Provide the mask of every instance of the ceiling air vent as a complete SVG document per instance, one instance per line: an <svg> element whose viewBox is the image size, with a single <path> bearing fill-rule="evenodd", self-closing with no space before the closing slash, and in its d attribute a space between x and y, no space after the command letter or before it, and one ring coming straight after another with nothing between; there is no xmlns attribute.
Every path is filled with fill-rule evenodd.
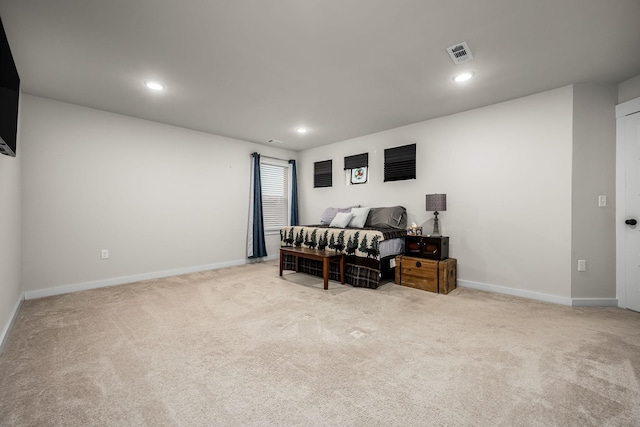
<svg viewBox="0 0 640 427"><path fill-rule="evenodd" d="M461 64L474 58L466 42L463 42L450 47L446 49L455 64Z"/></svg>
<svg viewBox="0 0 640 427"><path fill-rule="evenodd" d="M284 142L279 140L274 139L270 139L266 142L274 144L281 144Z"/></svg>

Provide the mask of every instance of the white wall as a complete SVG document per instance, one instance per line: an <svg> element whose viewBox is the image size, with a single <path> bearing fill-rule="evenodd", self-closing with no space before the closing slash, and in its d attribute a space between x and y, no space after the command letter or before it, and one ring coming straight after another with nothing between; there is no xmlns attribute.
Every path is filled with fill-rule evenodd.
<svg viewBox="0 0 640 427"><path fill-rule="evenodd" d="M251 151L285 159L298 157L301 223L317 223L326 206L389 206L400 204L408 208L409 219L431 230L433 213L423 211L425 193L448 193L448 211L441 213L441 229L451 240L451 255L459 260L458 276L462 285L514 290L525 296L569 298L612 298L610 260L591 253L582 256L578 249L597 240L580 232L595 223L602 226L602 233L608 233L610 210L598 210L591 201L593 193L610 195L608 209L614 209L611 166L602 169L603 179L591 177L588 191L579 182L589 176L592 161L611 154L608 112L612 87L580 86L567 87L297 153L113 114L28 95L23 96L21 132L23 204L23 251L22 290L32 294L55 287L122 282L146 275L235 264L245 262ZM417 180L383 183L383 149L416 142L418 165ZM370 175L367 185L344 185L343 157L369 151ZM313 189L313 162L328 159L334 161L334 187ZM583 256L589 260L589 278L574 275L574 260ZM10 293L15 301L19 296L19 273L14 271ZM267 237L270 256L277 255L278 235ZM586 203L592 211L587 220L573 203ZM111 259L100 260L100 249L110 249ZM12 205L15 219L20 220L19 203ZM20 199L20 192L10 190L9 198ZM9 237L20 245L19 234Z"/></svg>
<svg viewBox="0 0 640 427"><path fill-rule="evenodd" d="M440 215L442 233L450 237L451 256L458 259L458 277L461 284L501 287L523 291L523 295L544 297L548 295L571 298L571 224L573 88L569 86L479 109L419 123L301 152L299 156L301 223L318 223L323 209L329 206L345 206L353 204L368 206L389 206L400 204L407 208L410 222L414 221L428 230L432 227L432 213L425 211L425 193L447 193L448 210ZM417 143L417 180L383 183L383 149L412 143ZM368 184L350 186L344 185L343 156L358 154L369 151L370 179ZM330 188L313 189L313 162L333 159L334 185Z"/></svg>
<svg viewBox="0 0 640 427"><path fill-rule="evenodd" d="M90 286L124 282L146 275L245 263L251 162L250 153L258 150L261 154L287 159L296 157L294 152L249 143L32 96L24 96L22 122L23 198L24 231L23 290L34 297L48 294L29 292L68 285ZM270 249L277 248L280 236L275 236L267 243ZM100 260L101 249L110 250L110 260Z"/></svg>
<svg viewBox="0 0 640 427"><path fill-rule="evenodd" d="M0 155L0 344L2 343L21 298L20 269L21 259L21 186L20 171L22 156L22 148L18 142L16 158Z"/></svg>
<svg viewBox="0 0 640 427"><path fill-rule="evenodd" d="M615 107L617 101L618 89L616 85L593 85L581 84L574 86L574 108L572 200L572 297L577 298L616 298L615 248L615 176L616 130ZM587 261L587 268L585 272L577 272L577 263L579 259ZM607 207L598 207L598 198L601 194L607 197Z"/></svg>
<svg viewBox="0 0 640 427"><path fill-rule="evenodd" d="M618 89L618 103L623 103L630 100L640 97L640 74L619 84Z"/></svg>

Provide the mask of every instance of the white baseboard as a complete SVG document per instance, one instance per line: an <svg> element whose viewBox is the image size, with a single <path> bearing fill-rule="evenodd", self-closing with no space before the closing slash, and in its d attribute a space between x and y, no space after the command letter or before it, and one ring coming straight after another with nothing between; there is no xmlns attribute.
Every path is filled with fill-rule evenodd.
<svg viewBox="0 0 640 427"><path fill-rule="evenodd" d="M79 291L119 285L141 281L197 272L247 264L247 259L233 261L188 267L134 275L113 278L82 283L61 286L25 292L23 297L28 300L70 293Z"/></svg>
<svg viewBox="0 0 640 427"><path fill-rule="evenodd" d="M530 291L511 288L500 286L481 283L463 280L458 280L457 282L458 286L496 293L531 299L563 305L570 306L572 305L572 300L571 298L541 293Z"/></svg>
<svg viewBox="0 0 640 427"><path fill-rule="evenodd" d="M5 327L0 336L0 352L5 338L12 325L23 301L33 299L65 294L79 291L119 285L141 281L222 268L243 265L253 261L244 259L219 263L188 267L107 279L24 292L16 304L12 319ZM574 307L618 307L618 298L571 298L512 288L458 279L457 286L536 300ZM270 261L279 259L279 254L263 258L256 262Z"/></svg>
<svg viewBox="0 0 640 427"><path fill-rule="evenodd" d="M12 327L16 319L25 298L25 294L23 292L20 296L14 307L13 314L3 329L0 335L0 353L1 355L4 348L5 342Z"/></svg>
<svg viewBox="0 0 640 427"><path fill-rule="evenodd" d="M484 291L520 297L568 306L579 307L618 307L618 298L571 298L523 290L463 280L458 280L457 285L461 287L465 287Z"/></svg>
<svg viewBox="0 0 640 427"><path fill-rule="evenodd" d="M275 260L279 260L279 254L277 255L269 255L265 257L259 258L254 258L248 259L246 263L249 264L259 263L264 262Z"/></svg>
<svg viewBox="0 0 640 427"><path fill-rule="evenodd" d="M577 307L619 307L619 302L617 298L572 298L572 306Z"/></svg>

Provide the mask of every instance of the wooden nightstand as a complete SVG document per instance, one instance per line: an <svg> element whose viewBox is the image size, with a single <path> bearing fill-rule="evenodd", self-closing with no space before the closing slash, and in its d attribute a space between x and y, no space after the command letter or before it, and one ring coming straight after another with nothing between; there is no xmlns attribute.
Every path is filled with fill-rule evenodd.
<svg viewBox="0 0 640 427"><path fill-rule="evenodd" d="M457 260L452 258L441 260L432 260L404 255L396 256L396 270L395 283L401 285L415 288L437 293L447 294L451 291L456 288L457 276Z"/></svg>

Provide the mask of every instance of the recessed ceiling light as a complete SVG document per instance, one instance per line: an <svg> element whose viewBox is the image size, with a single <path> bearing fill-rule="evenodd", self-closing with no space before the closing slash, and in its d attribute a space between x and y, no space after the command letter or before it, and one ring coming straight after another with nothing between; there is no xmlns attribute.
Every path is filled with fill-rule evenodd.
<svg viewBox="0 0 640 427"><path fill-rule="evenodd" d="M308 129L303 127L300 127L295 130L300 134L304 134L308 132Z"/></svg>
<svg viewBox="0 0 640 427"><path fill-rule="evenodd" d="M162 84L156 81L145 81L144 83L146 87L152 90L159 91L161 91L165 89L165 86Z"/></svg>
<svg viewBox="0 0 640 427"><path fill-rule="evenodd" d="M474 75L474 73L470 72L463 72L461 73L456 75L453 79L455 82L460 83L465 82L471 79Z"/></svg>

